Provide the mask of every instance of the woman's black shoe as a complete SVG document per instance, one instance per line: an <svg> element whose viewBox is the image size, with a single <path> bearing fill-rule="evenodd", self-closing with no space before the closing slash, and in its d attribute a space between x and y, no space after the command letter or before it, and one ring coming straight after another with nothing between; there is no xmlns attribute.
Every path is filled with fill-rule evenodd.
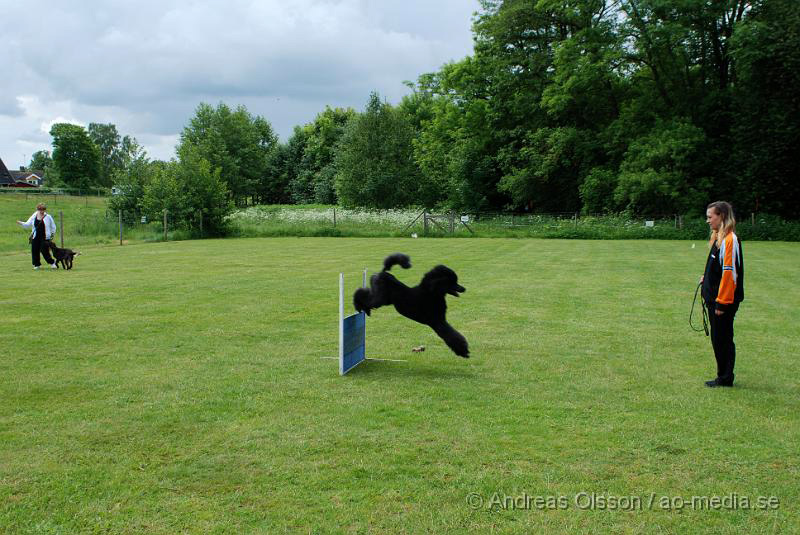
<svg viewBox="0 0 800 535"><path fill-rule="evenodd" d="M713 379L715 380L706 381L705 384L708 387L732 387L733 383L720 382L718 379Z"/></svg>

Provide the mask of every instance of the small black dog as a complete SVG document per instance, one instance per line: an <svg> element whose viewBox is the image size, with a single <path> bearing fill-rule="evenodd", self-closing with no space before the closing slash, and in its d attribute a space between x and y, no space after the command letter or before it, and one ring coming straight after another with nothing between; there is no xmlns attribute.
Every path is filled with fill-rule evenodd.
<svg viewBox="0 0 800 535"><path fill-rule="evenodd" d="M411 288L402 283L389 272L392 266L399 265L406 269L411 268L410 257L401 253L395 253L385 258L383 271L373 275L370 280L370 288L359 288L354 295L354 305L357 311L370 315L371 309L392 304L401 315L430 327L443 339L453 352L462 357L469 358L468 340L445 321L446 309L445 295L449 294L457 297L467 289L458 284L457 274L451 269L443 265L438 265L425 274L418 286Z"/></svg>
<svg viewBox="0 0 800 535"><path fill-rule="evenodd" d="M51 240L49 244L55 259L56 267L61 262L61 267L68 270L72 269L74 257L80 255L80 252L75 252L70 249L62 248L57 247Z"/></svg>

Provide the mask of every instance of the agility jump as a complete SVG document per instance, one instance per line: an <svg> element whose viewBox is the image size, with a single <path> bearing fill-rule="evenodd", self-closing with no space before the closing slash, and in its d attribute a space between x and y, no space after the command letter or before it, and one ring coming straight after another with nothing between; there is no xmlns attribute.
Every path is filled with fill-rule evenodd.
<svg viewBox="0 0 800 535"><path fill-rule="evenodd" d="M344 375L364 361L378 361L405 362L405 360L370 358L366 358L366 322L367 314L359 312L345 317L344 273L339 273L339 371L340 375ZM367 269L363 270L362 288L367 286Z"/></svg>

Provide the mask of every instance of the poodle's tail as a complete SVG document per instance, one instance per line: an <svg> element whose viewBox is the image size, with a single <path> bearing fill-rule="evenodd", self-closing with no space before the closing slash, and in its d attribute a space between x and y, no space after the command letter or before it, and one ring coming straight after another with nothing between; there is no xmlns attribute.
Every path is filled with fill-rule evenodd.
<svg viewBox="0 0 800 535"><path fill-rule="evenodd" d="M410 258L408 255L401 253L395 253L386 257L384 261L384 266L383 271L388 271L395 265L399 265L405 269L411 268Z"/></svg>

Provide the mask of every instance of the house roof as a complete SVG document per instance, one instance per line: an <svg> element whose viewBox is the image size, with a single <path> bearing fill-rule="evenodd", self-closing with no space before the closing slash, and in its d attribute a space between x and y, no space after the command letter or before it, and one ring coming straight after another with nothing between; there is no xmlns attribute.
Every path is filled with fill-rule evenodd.
<svg viewBox="0 0 800 535"><path fill-rule="evenodd" d="M0 157L0 185L10 185L15 184L16 180L11 175Z"/></svg>
<svg viewBox="0 0 800 535"><path fill-rule="evenodd" d="M18 180L25 180L34 175L37 179L41 180L44 175L44 172L39 170L24 170L26 171L8 170L9 173L13 179Z"/></svg>

